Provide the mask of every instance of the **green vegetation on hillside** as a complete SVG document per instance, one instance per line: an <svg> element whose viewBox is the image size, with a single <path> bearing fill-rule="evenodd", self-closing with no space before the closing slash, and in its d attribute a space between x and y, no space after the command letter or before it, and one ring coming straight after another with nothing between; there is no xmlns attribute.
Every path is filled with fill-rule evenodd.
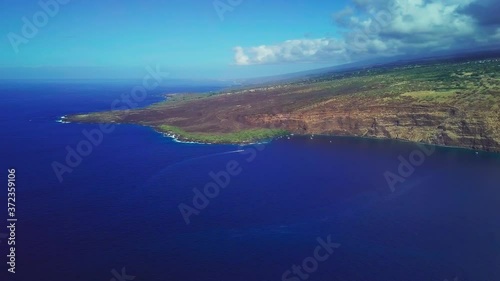
<svg viewBox="0 0 500 281"><path fill-rule="evenodd" d="M275 129L256 129L244 130L231 133L219 133L215 134L205 133L193 133L187 132L177 127L168 125L162 125L158 127L162 132L177 136L181 140L198 142L207 143L248 143L257 141L270 140L277 137L282 136L287 134L287 131L283 130Z"/></svg>
<svg viewBox="0 0 500 281"><path fill-rule="evenodd" d="M227 89L218 93L169 95L166 101L143 108L125 111L112 111L68 116L67 121L84 122L138 124L154 127L161 131L176 135L178 139L208 143L246 143L270 139L287 133L273 128L282 128L288 132L299 135L315 134L386 138L493 151L500 151L500 58L481 59L439 61L375 67L349 71L326 73L296 81L257 86L252 88Z"/></svg>

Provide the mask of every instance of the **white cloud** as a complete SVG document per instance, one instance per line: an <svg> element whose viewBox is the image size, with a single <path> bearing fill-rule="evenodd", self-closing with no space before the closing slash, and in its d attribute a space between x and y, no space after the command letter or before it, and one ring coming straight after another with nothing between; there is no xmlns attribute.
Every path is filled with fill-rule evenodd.
<svg viewBox="0 0 500 281"><path fill-rule="evenodd" d="M318 61L336 63L350 60L354 61L372 57L422 53L428 53L434 51L456 49L467 42L465 47L488 43L500 37L499 29L486 31L478 24L479 20L464 12L469 5L483 0L450 0L446 1L434 0L352 0L352 5L333 15L333 19L337 26L343 30L343 35L335 39L324 38L288 40L284 42L272 45L264 45L253 47L235 47L235 63L240 65L259 64L269 64L293 62L314 62Z"/></svg>
<svg viewBox="0 0 500 281"><path fill-rule="evenodd" d="M246 56L242 47L236 47L234 48L235 54L235 60L236 64L241 65L248 65L250 60L248 56L247 55Z"/></svg>
<svg viewBox="0 0 500 281"><path fill-rule="evenodd" d="M317 39L304 39L288 40L279 44L273 45L263 45L255 47L245 48L239 46L235 48L235 62L240 65L259 64L266 64L286 62L309 61L318 61L325 57L334 58L341 60L345 60L345 47L343 43L333 39L321 38Z"/></svg>
<svg viewBox="0 0 500 281"><path fill-rule="evenodd" d="M420 34L453 35L457 36L474 33L474 22L471 16L462 14L461 15L460 10L464 6L459 2L466 2L457 0L444 2L436 0L424 3L422 0L415 0L406 2L400 1L395 1L395 4L391 10L392 19L388 28L389 32L395 32L403 35Z"/></svg>

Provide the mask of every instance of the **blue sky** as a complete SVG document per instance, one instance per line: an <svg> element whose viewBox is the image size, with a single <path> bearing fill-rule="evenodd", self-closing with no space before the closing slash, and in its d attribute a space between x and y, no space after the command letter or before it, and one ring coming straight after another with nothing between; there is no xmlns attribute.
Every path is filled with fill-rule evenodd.
<svg viewBox="0 0 500 281"><path fill-rule="evenodd" d="M173 78L209 79L228 79L263 76L317 68L377 57L385 57L458 48L460 42L465 42L472 47L497 44L500 37L500 29L495 16L487 23L481 23L484 12L481 8L498 7L493 0L450 0L445 4L431 0L344 0L328 1L286 0L267 1L259 0L140 0L110 0L106 1L62 0L40 0L44 3L57 3L58 11L48 16L46 22L40 25L31 39L23 35L23 16L32 24L38 12L47 13L38 2L23 0L0 0L0 72L1 78L140 78L146 66L159 65L170 72Z"/></svg>

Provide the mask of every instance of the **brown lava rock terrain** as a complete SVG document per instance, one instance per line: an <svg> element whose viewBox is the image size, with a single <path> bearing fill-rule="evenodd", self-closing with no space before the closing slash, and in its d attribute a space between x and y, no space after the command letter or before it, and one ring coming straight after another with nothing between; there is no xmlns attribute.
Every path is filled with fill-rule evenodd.
<svg viewBox="0 0 500 281"><path fill-rule="evenodd" d="M151 126L159 130L176 134L182 139L203 141L207 138L249 132L245 136L251 139L252 130L280 129L299 135L334 135L385 138L500 152L500 59L469 61L373 68L347 72L331 73L299 81L252 88L229 90L213 94L179 96L146 108L124 111L114 111L68 116L68 120L76 122L127 123ZM228 137L213 142L241 142L241 138Z"/></svg>

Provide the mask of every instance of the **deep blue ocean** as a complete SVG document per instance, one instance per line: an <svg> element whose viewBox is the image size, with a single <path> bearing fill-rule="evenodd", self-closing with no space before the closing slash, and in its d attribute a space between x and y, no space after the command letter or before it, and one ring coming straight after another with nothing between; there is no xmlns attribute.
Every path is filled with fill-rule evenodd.
<svg viewBox="0 0 500 281"><path fill-rule="evenodd" d="M16 168L16 275L7 273L7 239L0 237L0 280L84 281L270 281L274 280L369 281L442 281L447 280L500 281L500 154L438 147L423 162L392 191L383 175L388 171L398 175L399 155L408 160L410 153L421 150L416 144L393 141L335 137L290 137L255 146L182 144L162 135L150 128L132 125L117 125L71 173L65 173L61 184L51 166L54 161L65 163L66 146L74 148L85 138L81 131L99 129L97 124L65 124L56 122L65 114L109 110L113 101L133 88L134 82L106 81L9 81L0 82L0 177L4 187L0 188L1 233L7 233L7 168ZM194 188L201 190L213 180L210 174L226 170L229 163L239 171L203 209L192 215L188 226L179 209L179 204L193 205ZM142 106L161 101L163 93L184 92L203 92L218 89L214 86L164 86L149 93ZM320 239L326 240L339 244L323 261L311 261ZM303 266L305 259L309 272L284 274L295 265ZM323 258L327 252L321 248Z"/></svg>

